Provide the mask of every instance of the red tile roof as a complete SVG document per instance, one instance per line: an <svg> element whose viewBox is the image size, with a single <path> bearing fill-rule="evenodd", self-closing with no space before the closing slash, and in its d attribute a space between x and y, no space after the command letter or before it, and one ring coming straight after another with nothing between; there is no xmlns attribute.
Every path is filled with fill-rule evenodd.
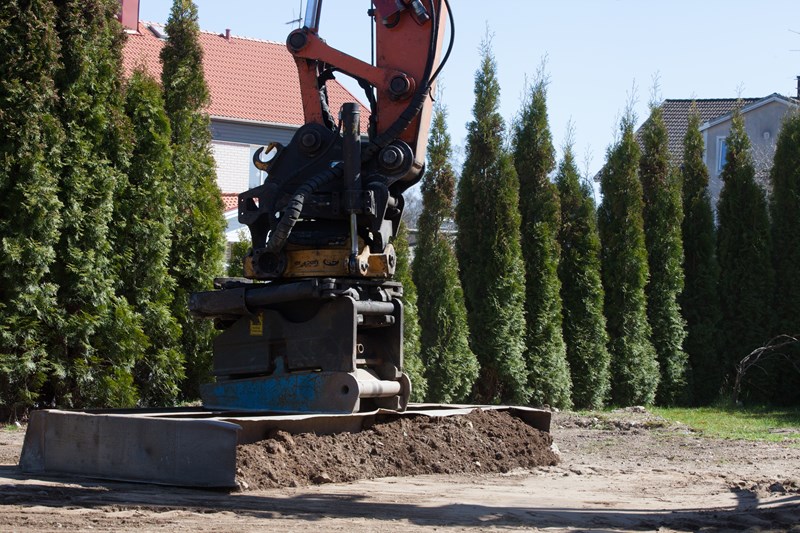
<svg viewBox="0 0 800 533"><path fill-rule="evenodd" d="M238 193L233 193L223 192L221 195L224 207L223 211L226 212L236 209L238 209Z"/></svg>
<svg viewBox="0 0 800 533"><path fill-rule="evenodd" d="M211 103L207 111L212 116L284 125L300 126L304 123L299 81L294 59L282 43L232 36L228 39L223 35L201 31L199 39L204 52L204 69L211 96ZM159 55L165 41L157 36L150 27L163 31L162 25L139 22L138 33L129 33L123 54L123 66L126 76L142 64L155 79L160 79L161 69ZM333 113L346 101L360 101L335 80L326 83ZM368 112L362 108L362 131L366 132Z"/></svg>

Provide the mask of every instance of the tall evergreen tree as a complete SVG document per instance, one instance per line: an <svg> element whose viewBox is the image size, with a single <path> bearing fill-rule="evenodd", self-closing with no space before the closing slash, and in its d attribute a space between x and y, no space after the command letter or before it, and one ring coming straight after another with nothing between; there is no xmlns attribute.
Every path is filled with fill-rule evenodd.
<svg viewBox="0 0 800 533"><path fill-rule="evenodd" d="M606 164L601 174L601 186L603 201L598 211L598 224L602 246L602 276L605 293L605 313L610 341L612 380L612 400L617 405L653 404L659 380L659 370L655 350L650 341L651 329L647 320L645 286L649 277L643 222L642 186L638 176L640 150L634 136L634 116L629 111L622 119L620 127L621 139L608 151Z"/></svg>
<svg viewBox="0 0 800 533"><path fill-rule="evenodd" d="M410 251L408 239L408 227L402 222L398 233L394 240L394 244L397 255L397 264L394 279L403 284L403 351L404 359L403 364L405 373L409 376L412 386L411 401L423 402L427 393L427 381L424 374L424 369L420 354L420 331L417 289L412 278Z"/></svg>
<svg viewBox="0 0 800 533"><path fill-rule="evenodd" d="M504 122L498 110L500 89L496 74L497 68L490 44L487 40L482 43L481 64L475 76L475 103L473 109L474 119L468 124L467 155L458 189L456 220L459 231L456 247L470 330L470 345L482 366L475 392L479 401L527 403L531 395L525 362L524 271L520 241L519 184L511 156L504 146Z"/></svg>
<svg viewBox="0 0 800 533"><path fill-rule="evenodd" d="M174 210L169 201L172 175L172 153L170 143L171 132L164 108L159 85L142 70L137 70L133 74L126 87L125 110L131 122L134 135L134 147L127 173L128 178L116 197L114 222L112 232L119 283L117 293L126 299L142 317L142 324L150 342L135 369L135 376L142 400L146 405L167 405L177 400L178 386L183 376L183 357L178 347L180 329L170 310L173 299L174 283L167 270L170 248L170 229Z"/></svg>
<svg viewBox="0 0 800 533"><path fill-rule="evenodd" d="M708 171L703 159L704 143L700 128L700 118L695 109L689 116L688 130L684 138L684 150L682 172L682 183L684 217L682 228L684 247L684 263L685 285L680 300L683 315L687 324L687 335L684 346L689 359L693 401L701 405L710 403L719 395L722 375L717 347L717 330L721 316L718 287L719 277L719 267L716 254L716 231L708 187L709 180Z"/></svg>
<svg viewBox="0 0 800 533"><path fill-rule="evenodd" d="M561 258L558 269L563 307L563 332L573 384L572 398L576 407L597 409L603 406L610 390L610 357L607 347L606 321L603 312L604 296L600 272L600 239L598 234L594 201L590 186L581 182L571 146L568 144L564 151L564 158L560 164L556 180L561 202L561 223L558 237L561 250Z"/></svg>
<svg viewBox="0 0 800 533"><path fill-rule="evenodd" d="M750 151L750 142L745 131L743 118L738 110L734 113L731 129L726 141L726 161L721 175L723 183L718 204L718 255L720 267L720 286L722 317L721 353L725 354L724 369L730 379L737 363L754 349L763 345L770 339L772 317L771 306L774 288L774 274L771 262L770 229L765 194L755 181L755 172ZM751 372L746 376L741 397L757 401L770 400L775 378L771 371L763 372Z"/></svg>
<svg viewBox="0 0 800 533"><path fill-rule="evenodd" d="M667 129L664 121L662 107L652 104L650 116L642 130L643 150L640 161L640 177L642 185L644 204L643 215L650 279L646 288L648 321L652 329L651 339L657 354L661 375L656 397L659 404L670 405L688 402L688 391L686 378L687 356L682 347L686 334L678 299L684 285L681 225L683 219L682 198L680 176L670 163Z"/></svg>
<svg viewBox="0 0 800 533"><path fill-rule="evenodd" d="M772 189L771 206L773 257L776 283L775 309L777 314L774 334L800 335L800 113L795 111L789 114L784 121L778 138L774 162L771 173ZM787 371L779 372L779 401L796 405L800 402L800 375L788 366ZM794 348L787 354L800 363L800 349Z"/></svg>
<svg viewBox="0 0 800 533"><path fill-rule="evenodd" d="M479 370L477 359L469 346L469 336L463 291L458 275L458 266L453 245L448 235L442 231L442 225L453 218L453 199L455 192L455 173L450 162L452 155L451 140L446 128L446 110L437 103L428 144L428 167L422 183L423 210L419 218L418 242L413 267L414 280L418 290L418 306L421 331L421 354L428 383L427 399L436 403L467 402Z"/></svg>
<svg viewBox="0 0 800 533"><path fill-rule="evenodd" d="M221 196L216 181L215 163L211 151L210 120L205 110L210 100L202 64L202 49L200 45L197 6L190 0L175 0L165 29L169 37L161 53L162 68L162 84L167 114L172 128L173 162L175 176L172 194L175 214L169 271L176 281L176 291L172 311L182 329L181 345L187 361L186 378L183 389L185 397L192 398L199 396L199 384L210 380L211 360L211 343L214 335L211 321L194 319L188 312L188 298L191 293L211 289L214 277L222 273L224 248L224 224Z"/></svg>
<svg viewBox="0 0 800 533"><path fill-rule="evenodd" d="M46 329L53 324L56 288L47 276L55 257L54 242L58 240L61 204L57 194L58 166L61 156L59 149L63 141L60 125L54 114L56 99L53 77L58 66L59 43L55 30L55 10L51 2L42 0L13 0L0 5L0 144L0 420L18 416L37 401L40 389L52 368L46 344Z"/></svg>
<svg viewBox="0 0 800 533"><path fill-rule="evenodd" d="M562 309L558 268L560 252L557 236L560 223L560 205L557 188L548 177L555 167L555 154L548 122L546 98L546 78L541 74L529 90L513 129L514 162L520 184L521 240L525 268L526 349L525 356L528 373L528 383L532 392L531 402L538 405L546 404L565 409L572 405L571 394L572 386L562 331Z"/></svg>
<svg viewBox="0 0 800 533"><path fill-rule="evenodd" d="M226 269L226 276L231 277L242 277L244 273L243 270L243 262L250 249L250 240L244 230L240 230L238 233L238 241L232 243Z"/></svg>
<svg viewBox="0 0 800 533"><path fill-rule="evenodd" d="M127 164L130 141L122 104L121 50L124 34L115 17L120 5L115 0L57 0L57 29L61 40L62 64L56 76L56 85L59 95L58 114L65 132L65 140L62 151L59 193L64 205L62 230L56 246L56 260L53 266L53 278L58 286L58 303L64 315L52 330L51 350L56 361L50 384L52 400L61 405L130 406L138 400L132 373L145 341L137 316L124 299L113 294L116 283L112 261L115 251L109 238L109 226L112 222L113 196L125 176L119 170Z"/></svg>

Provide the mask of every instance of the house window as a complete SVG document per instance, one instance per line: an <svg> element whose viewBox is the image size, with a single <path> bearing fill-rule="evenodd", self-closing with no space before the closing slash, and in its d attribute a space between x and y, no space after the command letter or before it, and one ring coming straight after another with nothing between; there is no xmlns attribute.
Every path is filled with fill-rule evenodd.
<svg viewBox="0 0 800 533"><path fill-rule="evenodd" d="M726 139L725 137L717 137L717 173L720 173L724 167L726 159L727 150Z"/></svg>

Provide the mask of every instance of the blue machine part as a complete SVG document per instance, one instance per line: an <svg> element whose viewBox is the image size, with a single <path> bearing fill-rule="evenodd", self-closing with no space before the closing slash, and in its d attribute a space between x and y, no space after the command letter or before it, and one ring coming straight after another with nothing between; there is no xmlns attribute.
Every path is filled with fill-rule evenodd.
<svg viewBox="0 0 800 533"><path fill-rule="evenodd" d="M360 408L360 399L400 396L405 405L410 394L410 384L404 374L399 381L378 380L371 372L360 369L353 373L333 372L282 373L276 375L223 381L203 385L200 390L205 409L214 409L287 413L324 413L347 414L357 412Z"/></svg>

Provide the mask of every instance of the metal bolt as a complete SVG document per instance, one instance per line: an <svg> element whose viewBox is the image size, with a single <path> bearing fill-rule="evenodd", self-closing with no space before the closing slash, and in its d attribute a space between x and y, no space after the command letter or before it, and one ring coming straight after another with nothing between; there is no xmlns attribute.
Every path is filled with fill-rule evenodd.
<svg viewBox="0 0 800 533"><path fill-rule="evenodd" d="M289 46L295 51L301 50L307 43L307 37L300 31L295 31L289 36L288 41Z"/></svg>
<svg viewBox="0 0 800 533"><path fill-rule="evenodd" d="M313 151L317 149L321 143L321 139L319 133L314 131L310 131L302 135L300 141L303 148L309 152Z"/></svg>
<svg viewBox="0 0 800 533"><path fill-rule="evenodd" d="M402 75L399 75L392 78L389 88L391 94L397 97L403 96L409 91L411 87L410 82L406 76Z"/></svg>
<svg viewBox="0 0 800 533"><path fill-rule="evenodd" d="M400 167L403 162L403 154L396 146L389 146L380 152L380 160L382 165L389 170L394 170Z"/></svg>

